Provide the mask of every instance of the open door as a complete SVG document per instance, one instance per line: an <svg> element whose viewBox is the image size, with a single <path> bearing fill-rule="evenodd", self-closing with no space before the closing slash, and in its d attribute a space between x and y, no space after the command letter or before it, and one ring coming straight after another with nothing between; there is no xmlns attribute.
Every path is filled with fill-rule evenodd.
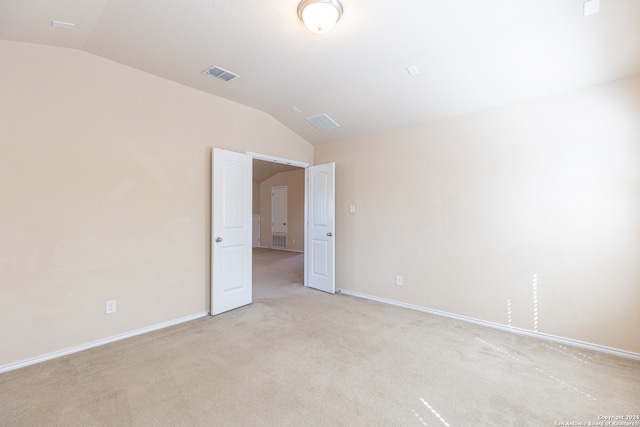
<svg viewBox="0 0 640 427"><path fill-rule="evenodd" d="M212 154L212 257L211 314L215 315L252 303L252 157L244 154L214 148Z"/></svg>
<svg viewBox="0 0 640 427"><path fill-rule="evenodd" d="M335 294L335 167L335 163L323 164L306 168L307 226L305 257L305 285L316 289Z"/></svg>

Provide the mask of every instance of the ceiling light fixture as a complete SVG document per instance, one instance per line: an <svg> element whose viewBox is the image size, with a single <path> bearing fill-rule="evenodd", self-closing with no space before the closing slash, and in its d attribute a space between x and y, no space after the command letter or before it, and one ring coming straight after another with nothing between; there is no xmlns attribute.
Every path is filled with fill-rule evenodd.
<svg viewBox="0 0 640 427"><path fill-rule="evenodd" d="M340 19L343 13L343 5L337 0L302 0L299 4L297 10L298 15L308 29L313 32L318 33L325 33L331 30Z"/></svg>

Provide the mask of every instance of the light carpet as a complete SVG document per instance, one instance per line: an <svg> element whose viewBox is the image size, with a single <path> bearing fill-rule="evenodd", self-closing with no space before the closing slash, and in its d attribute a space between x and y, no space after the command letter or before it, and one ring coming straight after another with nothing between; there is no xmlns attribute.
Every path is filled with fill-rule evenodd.
<svg viewBox="0 0 640 427"><path fill-rule="evenodd" d="M598 417L640 414L640 362L570 347L345 295L331 295L302 286L302 254L260 249L254 252L254 303L215 317L207 317L0 375L0 426L549 426L570 422L597 423Z"/></svg>

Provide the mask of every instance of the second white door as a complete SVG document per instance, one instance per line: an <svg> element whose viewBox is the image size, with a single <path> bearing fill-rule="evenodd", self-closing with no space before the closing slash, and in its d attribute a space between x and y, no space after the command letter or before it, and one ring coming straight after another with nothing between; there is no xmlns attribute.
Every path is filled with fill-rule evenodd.
<svg viewBox="0 0 640 427"><path fill-rule="evenodd" d="M305 284L310 287L335 294L335 163L330 163L306 168L306 179L307 225L305 259Z"/></svg>

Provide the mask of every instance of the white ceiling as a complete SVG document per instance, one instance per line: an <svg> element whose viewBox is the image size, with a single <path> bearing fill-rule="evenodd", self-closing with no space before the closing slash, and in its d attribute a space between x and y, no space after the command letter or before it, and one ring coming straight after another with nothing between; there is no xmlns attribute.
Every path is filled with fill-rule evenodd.
<svg viewBox="0 0 640 427"><path fill-rule="evenodd" d="M298 19L295 0L0 0L0 38L75 48L265 111L313 144L317 144L418 123L423 123L622 78L640 72L640 0L601 0L601 13L584 18L582 0L342 0L345 15L332 32L320 35L309 32ZM325 112L341 126L322 133L309 124L305 118ZM201 73L213 64L241 75L225 84ZM51 20L76 23L74 31L51 27ZM411 77L405 68L416 64L421 74ZM302 111L296 114L290 109L295 106Z"/></svg>

